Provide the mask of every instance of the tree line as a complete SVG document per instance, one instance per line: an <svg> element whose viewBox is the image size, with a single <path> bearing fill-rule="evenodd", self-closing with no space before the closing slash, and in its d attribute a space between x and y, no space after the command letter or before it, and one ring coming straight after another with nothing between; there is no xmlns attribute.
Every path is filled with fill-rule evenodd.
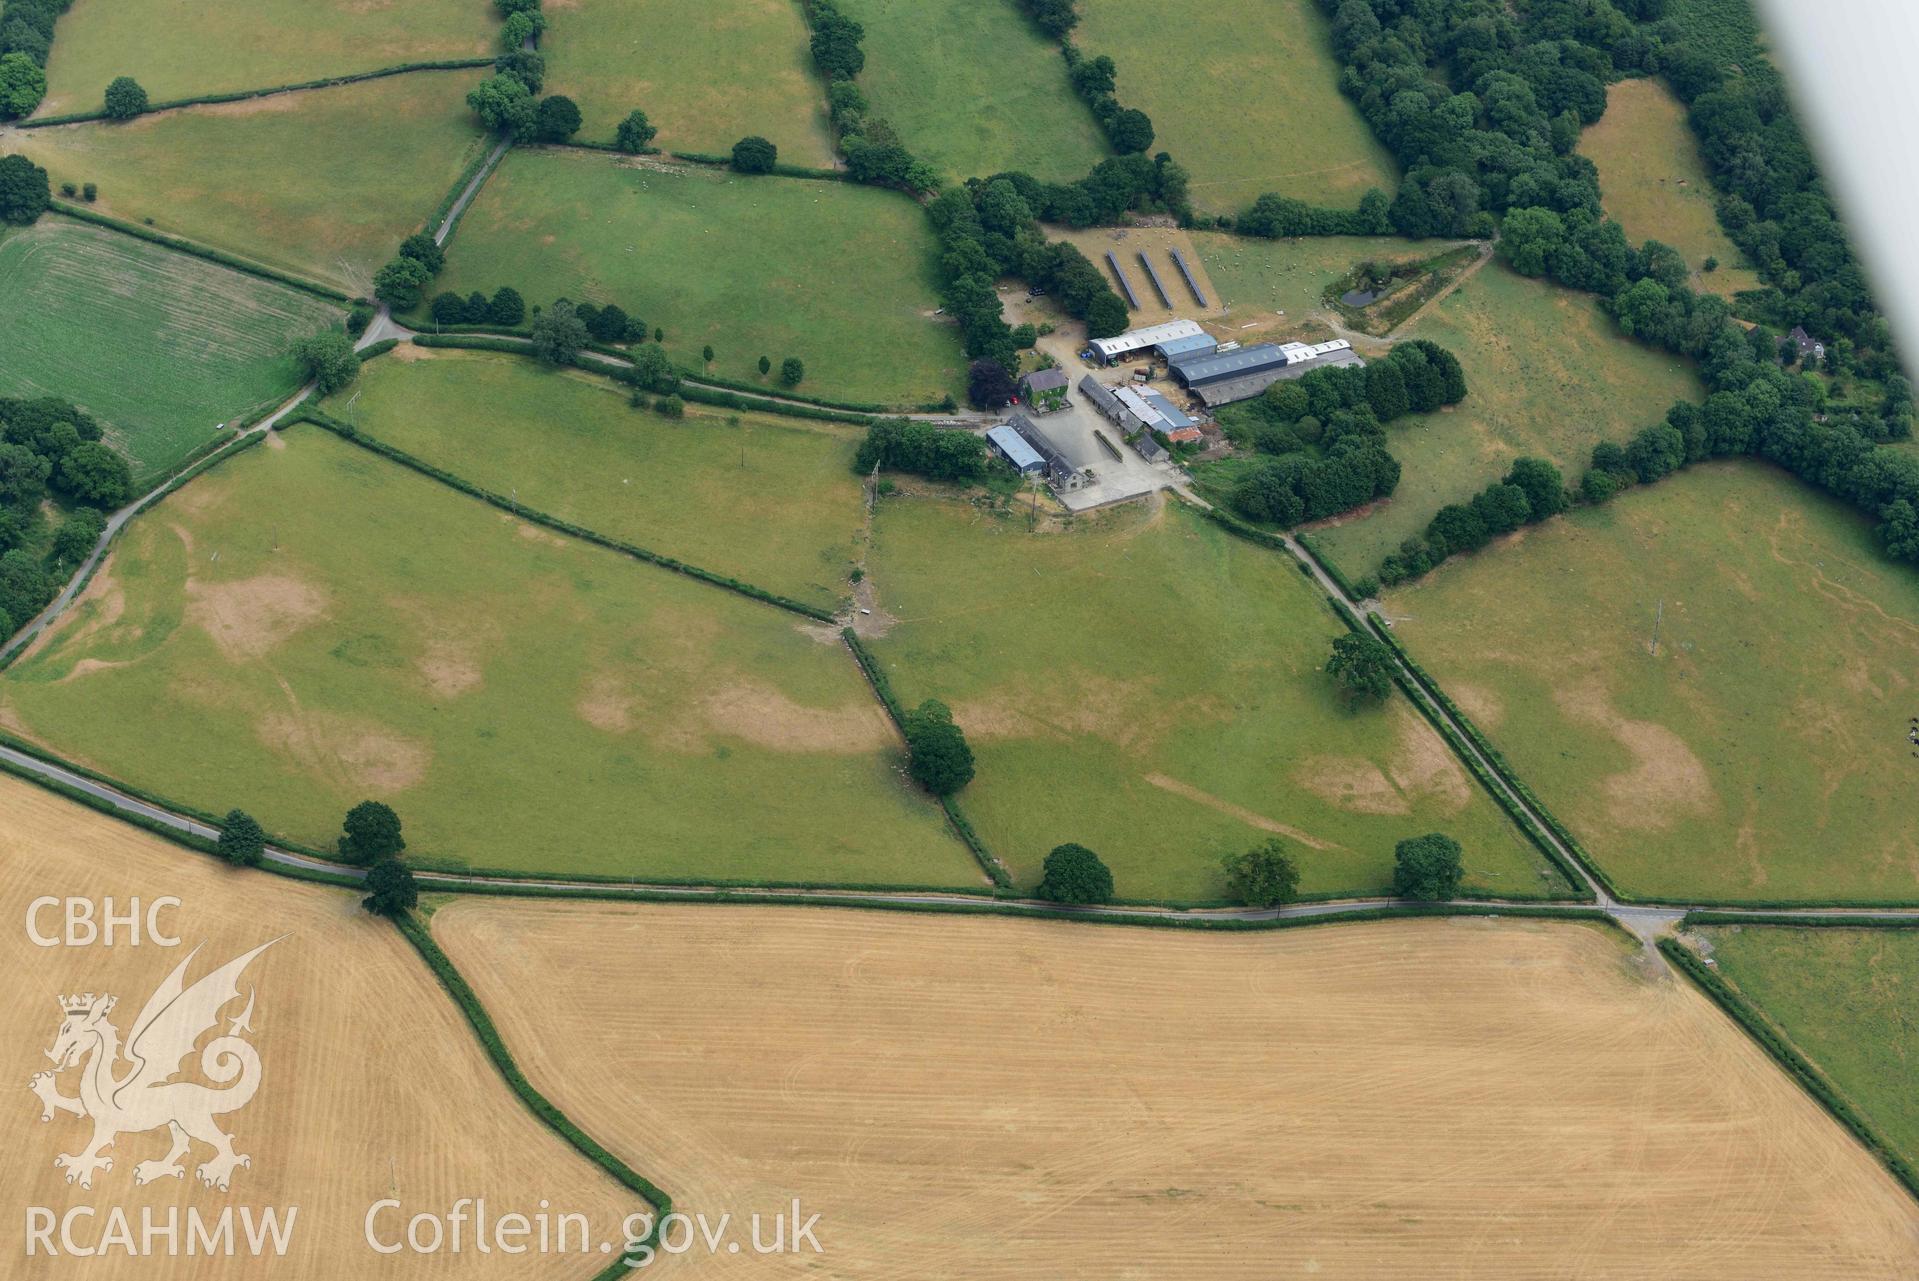
<svg viewBox="0 0 1919 1281"><path fill-rule="evenodd" d="M0 637L8 636L50 604L63 581L81 564L105 528L105 513L129 502L133 493L131 468L123 457L102 442L101 428L91 415L58 398L0 399ZM49 534L42 504L51 496L69 508Z"/></svg>
<svg viewBox="0 0 1919 1281"><path fill-rule="evenodd" d="M1387 449L1384 424L1411 413L1427 413L1462 400L1467 390L1463 372L1454 354L1431 342L1417 340L1399 344L1387 355L1364 365L1345 365L1313 370L1296 379L1273 383L1257 398L1221 417L1237 439L1250 442L1262 457L1245 470L1231 491L1231 506L1246 519L1287 526L1328 517L1392 494L1401 478L1400 466Z"/></svg>
<svg viewBox="0 0 1919 1281"><path fill-rule="evenodd" d="M6 0L0 7L0 120L22 118L34 112L48 89L44 71L59 17L69 9L73 0Z"/></svg>

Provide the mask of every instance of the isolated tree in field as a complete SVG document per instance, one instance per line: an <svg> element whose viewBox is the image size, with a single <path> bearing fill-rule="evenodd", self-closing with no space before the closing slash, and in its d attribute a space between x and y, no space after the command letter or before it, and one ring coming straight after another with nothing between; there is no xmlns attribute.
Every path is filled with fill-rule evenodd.
<svg viewBox="0 0 1919 1281"><path fill-rule="evenodd" d="M360 367L360 362L352 341L343 331L330 329L301 340L295 345L294 354L322 394L331 394L350 384L356 377ZM457 295L442 295L458 302Z"/></svg>
<svg viewBox="0 0 1919 1281"><path fill-rule="evenodd" d="M106 509L119 508L132 497L132 476L128 462L106 445L96 442L84 442L70 449L61 460L54 474L54 487L78 502Z"/></svg>
<svg viewBox="0 0 1919 1281"><path fill-rule="evenodd" d="M1115 886L1111 872L1093 851L1075 842L1056 846L1044 859L1042 879L1036 889L1037 897L1057 903L1083 905L1104 903L1113 899Z"/></svg>
<svg viewBox="0 0 1919 1281"><path fill-rule="evenodd" d="M636 109L621 121L616 131L616 146L622 151L632 154L640 153L648 147L657 133L657 129L651 125L644 111Z"/></svg>
<svg viewBox="0 0 1919 1281"><path fill-rule="evenodd" d="M589 335L585 325L579 318L573 304L561 301L535 319L531 328L532 347L540 360L553 365L568 365L573 363L588 340Z"/></svg>
<svg viewBox="0 0 1919 1281"><path fill-rule="evenodd" d="M655 327L653 331L653 339L655 343L662 343L664 337L663 328Z"/></svg>
<svg viewBox="0 0 1919 1281"><path fill-rule="evenodd" d="M389 261L376 272L374 278L374 295L395 311L406 311L418 304L426 284L431 280L432 274L418 258L400 255Z"/></svg>
<svg viewBox="0 0 1919 1281"><path fill-rule="evenodd" d="M561 95L552 95L539 101L534 132L539 141L547 143L561 143L571 138L581 127L582 119L578 107L571 98Z"/></svg>
<svg viewBox="0 0 1919 1281"><path fill-rule="evenodd" d="M23 117L31 113L45 96L46 82L44 72L38 63L26 53L16 51L0 56L0 120Z"/></svg>
<svg viewBox="0 0 1919 1281"><path fill-rule="evenodd" d="M502 286L493 296L488 306L487 319L490 323L507 326L518 326L525 319L525 305L522 296L510 286Z"/></svg>
<svg viewBox="0 0 1919 1281"><path fill-rule="evenodd" d="M1273 838L1262 845L1240 854L1227 856L1222 862L1230 895L1237 901L1249 907L1274 907L1290 902L1296 897L1299 879L1298 869L1278 838Z"/></svg>
<svg viewBox="0 0 1919 1281"><path fill-rule="evenodd" d="M742 173L753 174L763 174L771 172L777 161L777 147L765 138L755 135L744 137L734 144L731 155L732 168Z"/></svg>
<svg viewBox="0 0 1919 1281"><path fill-rule="evenodd" d="M1459 843L1444 834L1434 833L1401 841L1396 846L1393 892L1396 896L1424 901L1439 901L1454 898L1463 875L1463 853Z"/></svg>
<svg viewBox="0 0 1919 1281"><path fill-rule="evenodd" d="M702 353L703 371L708 368L715 357L715 350L711 344L707 344L703 346Z"/></svg>
<svg viewBox="0 0 1919 1281"><path fill-rule="evenodd" d="M369 864L396 857L406 848L400 820L392 808L381 802L367 800L353 807L345 817L343 834L337 843L340 856L350 862Z"/></svg>
<svg viewBox="0 0 1919 1281"><path fill-rule="evenodd" d="M788 387L796 386L805 378L805 368L803 363L798 357L787 357L782 361L779 378L781 383Z"/></svg>
<svg viewBox="0 0 1919 1281"><path fill-rule="evenodd" d="M257 821L243 810L233 809L225 817L217 844L217 851L226 861L237 866L256 866L263 860L265 845L265 832Z"/></svg>
<svg viewBox="0 0 1919 1281"><path fill-rule="evenodd" d="M418 893L414 875L406 865L397 859L389 857L375 862L369 869L365 883L369 893L361 902L366 911L378 915L396 917L403 915L417 905Z"/></svg>
<svg viewBox="0 0 1919 1281"><path fill-rule="evenodd" d="M771 364L770 357L763 355L759 358L758 367L760 373L763 377L769 374L771 370Z"/></svg>
<svg viewBox="0 0 1919 1281"><path fill-rule="evenodd" d="M113 80L108 86L104 95L104 111L109 118L117 120L131 119L142 114L148 109L149 101L147 92L134 78L122 76Z"/></svg>
<svg viewBox="0 0 1919 1281"><path fill-rule="evenodd" d="M934 796L951 796L966 786L974 776L974 758L961 730L953 721L949 709L941 701L929 699L903 716L902 727L909 747L909 773L914 780Z"/></svg>
<svg viewBox="0 0 1919 1281"><path fill-rule="evenodd" d="M662 397L655 404L655 410L663 416L672 419L680 419L684 417L685 411L685 402L683 398L676 394Z"/></svg>
<svg viewBox="0 0 1919 1281"><path fill-rule="evenodd" d="M968 401L976 408L984 410L1002 407L1010 402L1016 390L1016 386L1011 376L999 361L990 358L970 362L968 369Z"/></svg>
<svg viewBox="0 0 1919 1281"><path fill-rule="evenodd" d="M1382 641L1362 633L1349 633L1335 639L1326 669L1351 701L1383 701L1391 692L1393 666L1390 652Z"/></svg>
<svg viewBox="0 0 1919 1281"><path fill-rule="evenodd" d="M16 225L31 225L50 206L51 189L47 171L20 154L0 157L0 221Z"/></svg>

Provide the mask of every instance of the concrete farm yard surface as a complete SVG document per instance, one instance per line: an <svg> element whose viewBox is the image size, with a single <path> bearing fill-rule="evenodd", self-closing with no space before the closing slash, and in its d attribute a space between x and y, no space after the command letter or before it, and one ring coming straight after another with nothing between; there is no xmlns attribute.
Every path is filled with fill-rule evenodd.
<svg viewBox="0 0 1919 1281"><path fill-rule="evenodd" d="M1155 125L1154 151L1167 150L1191 173L1191 201L1203 212L1236 213L1271 191L1322 206L1353 207L1369 186L1393 192L1396 165L1339 87L1340 66L1333 57L1329 24L1316 0L1271 0L1253 5L1234 0L1200 0L1179 6L1176 17L1152 0L1086 0L1076 37L1087 56L1110 55L1118 68L1117 96L1124 105L1146 111Z"/></svg>
<svg viewBox="0 0 1919 1281"><path fill-rule="evenodd" d="M100 1217L77 1225L81 1241L105 1231L108 1208L122 1207L138 1229L140 1212L196 1209L211 1220L226 1206L297 1208L287 1275L384 1279L525 1277L527 1260L496 1255L380 1256L366 1247L362 1223L369 1207L388 1196L438 1211L459 1197L485 1195L496 1212L537 1210L541 1197L612 1227L643 1206L529 1115L485 1056L461 1015L397 931L361 911L356 894L236 872L12 777L0 776L0 907L11 927L0 933L0 957L10 978L0 1009L9 1098L9 1158L0 1174L0 1196L10 1208L4 1239L8 1276L103 1281L217 1281L268 1266L221 1258L143 1257L24 1259L23 1207L96 1207ZM125 1035L149 995L192 948L203 945L188 982L280 935L243 976L258 1002L249 1037L263 1063L259 1092L247 1107L217 1119L252 1164L233 1173L230 1197L201 1188L192 1168L212 1151L196 1143L184 1176L134 1186L135 1165L167 1153L166 1130L122 1134L111 1149L113 1169L97 1173L91 1191L67 1184L52 1158L84 1147L88 1123L64 1113L45 1125L25 1088L60 1026L59 995L94 991L119 997L112 1020ZM31 943L23 926L31 900L47 895L150 904L165 895L182 901L161 919L183 942L179 948L113 946L45 950ZM40 928L59 933L58 909L41 913ZM183 1079L200 1080L197 1053L186 1060ZM56 1081L62 1094L76 1094L74 1073Z"/></svg>
<svg viewBox="0 0 1919 1281"><path fill-rule="evenodd" d="M799 5L790 0L577 0L548 7L549 30L541 44L549 66L545 92L573 96L582 111L584 139L612 141L618 123L634 108L644 109L659 133L655 143L667 150L726 153L741 136L760 135L774 142L784 163L831 168L835 156L820 83L808 49L809 34Z"/></svg>
<svg viewBox="0 0 1919 1281"><path fill-rule="evenodd" d="M240 803L289 839L330 846L346 808L370 795L391 801L404 816L415 863L625 876L978 884L977 869L935 808L898 776L894 734L843 648L808 635L790 615L522 523L310 427L203 477L134 523L78 607L0 683L0 722L112 775L218 813Z"/></svg>
<svg viewBox="0 0 1919 1281"><path fill-rule="evenodd" d="M1388 885L1395 841L1442 828L1463 842L1472 889L1522 896L1566 891L1406 700L1350 713L1318 670L1341 626L1285 557L1242 543L1178 506L1137 505L1078 520L1069 532L1030 535L1025 512L996 516L959 500L883 499L867 564L880 604L898 625L870 647L907 705L933 695L949 701L979 760L979 774L964 796L969 819L1024 885L1034 882L1044 853L1062 841L1079 841L1097 850L1113 868L1120 897L1196 900L1223 896L1219 859L1279 835L1288 839L1307 893L1370 893Z"/></svg>
<svg viewBox="0 0 1919 1281"><path fill-rule="evenodd" d="M326 89L159 113L128 122L102 122L15 131L5 145L48 169L53 184L97 182L100 211L193 239L261 263L355 292L368 291L373 273L423 221L469 163L488 145L462 98L482 72L420 72Z"/></svg>
<svg viewBox="0 0 1919 1281"><path fill-rule="evenodd" d="M128 455L140 476L157 476L218 435L219 422L279 402L299 387L302 373L288 351L294 341L338 322L341 310L308 294L101 228L52 217L33 227L0 234L0 295L34 302L0 312L0 395L55 396L72 401L101 421L109 442Z"/></svg>
<svg viewBox="0 0 1919 1281"><path fill-rule="evenodd" d="M757 1275L798 1275L809 1261L836 1276L1023 1277L1074 1273L1210 1278L1288 1274L1527 1277L1550 1269L1596 1275L1893 1276L1919 1268L1919 1207L1691 986L1647 966L1616 938L1588 927L1474 921L1371 924L1253 936L1194 935L810 909L462 901L437 911L432 929L483 999L534 1082L592 1133L673 1189L678 1205L769 1211L795 1196L820 1215L823 1257L685 1262L688 1272L757 1266ZM633 971L699 973L701 994L662 1019L622 994Z"/></svg>
<svg viewBox="0 0 1919 1281"><path fill-rule="evenodd" d="M495 52L500 17L489 0L204 0L188 6L173 0L78 0L60 19L47 64L48 95L37 114L50 115L99 109L108 83L120 75L134 76L156 101L242 90L375 70L403 63L485 57Z"/></svg>
<svg viewBox="0 0 1919 1281"><path fill-rule="evenodd" d="M932 237L922 210L896 193L851 184L759 177L576 151L517 149L508 155L463 219L433 291L486 292L511 284L532 304L550 304L558 297L618 305L664 332L667 351L679 365L698 370L705 344L717 350L710 373L735 379L759 380L758 359L798 356L807 368L801 391L853 400L914 404L963 390L964 361L954 325L934 316L938 294L931 275Z"/></svg>
<svg viewBox="0 0 1919 1281"><path fill-rule="evenodd" d="M856 535L865 521L860 482L850 467L860 433L855 427L690 408L681 422L629 407L623 389L582 373L550 371L524 359L406 347L407 360L380 360L366 367L356 385L327 402L328 412L380 440L477 484L584 527L830 610L847 595Z"/></svg>
<svg viewBox="0 0 1919 1281"><path fill-rule="evenodd" d="M906 150L938 167L950 179L980 177L1011 170L1023 171L1043 181L1069 181L1083 176L1110 152L1091 113L1073 92L1058 45L1039 32L1016 0L838 0L841 10L864 25L865 67L857 79L874 115L893 124ZM1125 62L1121 62L1120 96L1125 103Z"/></svg>
<svg viewBox="0 0 1919 1281"><path fill-rule="evenodd" d="M1388 447L1404 468L1401 483L1390 501L1340 517L1317 534L1320 544L1352 579L1369 573L1406 538L1421 533L1442 505L1464 501L1501 477L1517 455L1545 456L1576 482L1597 442L1623 440L1662 418L1675 399L1703 399L1703 389L1685 361L1623 338L1593 298L1520 276L1495 260L1397 337L1434 340L1458 356L1466 376L1469 395L1453 409L1402 419L1388 427Z"/></svg>
<svg viewBox="0 0 1919 1281"><path fill-rule="evenodd" d="M1858 515L1757 463L1705 465L1444 566L1413 588L1387 594L1383 607L1410 651L1497 743L1516 769L1625 891L1661 898L1794 901L1919 898L1919 835L1912 803L1919 775L1906 735L1919 698L1919 579L1884 560Z"/></svg>

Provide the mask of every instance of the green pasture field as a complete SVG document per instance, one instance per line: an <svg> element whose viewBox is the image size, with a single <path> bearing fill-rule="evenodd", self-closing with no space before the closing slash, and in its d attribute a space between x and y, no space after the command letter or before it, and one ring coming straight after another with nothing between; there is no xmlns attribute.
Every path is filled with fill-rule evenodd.
<svg viewBox="0 0 1919 1281"><path fill-rule="evenodd" d="M711 373L739 380L761 380L757 361L800 357L807 372L799 391L857 401L913 405L963 390L965 362L955 327L931 315L938 304L932 274L930 229L916 204L893 192L850 184L743 175L688 166L624 160L605 154L544 149L509 153L462 220L435 290L491 291L510 283L535 305L561 298L615 304L665 332L665 347L677 365L698 371L704 345L716 348Z"/></svg>
<svg viewBox="0 0 1919 1281"><path fill-rule="evenodd" d="M1688 901L1919 900L1919 765L1905 736L1919 708L1919 574L1885 560L1859 515L1779 471L1744 462L1701 465L1445 564L1418 585L1386 594L1385 607L1410 651L1494 740L1519 773L1627 892Z"/></svg>
<svg viewBox="0 0 1919 1281"><path fill-rule="evenodd" d="M372 276L405 236L417 231L487 141L462 100L480 72L425 72L332 88L161 113L124 123L99 122L17 132L7 145L46 167L54 184L97 182L98 211L205 243L260 263L325 282L352 294L369 290Z"/></svg>
<svg viewBox="0 0 1919 1281"><path fill-rule="evenodd" d="M156 101L251 89L368 71L406 63L490 56L496 51L500 17L489 0L221 0L184 7L175 0L78 0L60 20L47 65L48 95L37 114L48 115L100 109L106 87L116 76L132 75Z"/></svg>
<svg viewBox="0 0 1919 1281"><path fill-rule="evenodd" d="M824 87L813 66L802 8L792 0L596 0L592 3L550 7L542 48L549 66L545 92L573 96L583 115L582 138L612 142L618 124L632 109L642 109L660 133L653 144L667 150L725 153L743 136L760 135L774 142L784 163L827 168L834 164L833 140L825 115Z"/></svg>
<svg viewBox="0 0 1919 1281"><path fill-rule="evenodd" d="M840 0L841 10L864 25L865 67L857 79L874 115L892 123L906 149L956 180L1017 169L1045 181L1069 181L1083 176L1111 154L1095 119L1072 90L1059 46L1042 35L1013 0ZM1120 62L1121 102L1125 102L1126 62Z"/></svg>
<svg viewBox="0 0 1919 1281"><path fill-rule="evenodd" d="M1463 502L1505 473L1513 458L1524 454L1549 458L1576 484L1597 442L1625 440L1641 428L1661 419L1675 399L1703 399L1704 390L1683 359L1631 342L1590 297L1517 275L1496 259L1395 338L1420 338L1439 343L1460 358L1469 391L1462 403L1436 413L1400 419L1388 427L1389 449L1402 465L1402 479L1390 501L1339 519L1315 532L1321 544L1350 578L1368 574L1407 537L1422 533L1433 515L1446 503Z"/></svg>
<svg viewBox="0 0 1919 1281"><path fill-rule="evenodd" d="M1087 0L1076 36L1087 56L1110 55L1118 69L1117 95L1122 104L1146 111L1155 125L1154 151L1167 150L1190 171L1192 204L1202 212L1237 213L1267 191L1329 207L1352 208L1370 186L1391 193L1396 184L1396 164L1338 85L1340 68L1332 53L1328 20L1315 0L1275 0L1249 5L1236 0L1195 0L1172 13L1152 0Z"/></svg>
<svg viewBox="0 0 1919 1281"><path fill-rule="evenodd" d="M158 476L219 434L218 425L283 399L300 387L303 373L288 353L293 342L340 320L341 310L311 295L115 232L51 216L35 225L0 236L0 296L34 302L0 310L0 395L57 397L75 402L101 421L109 442L128 456L141 479Z"/></svg>
<svg viewBox="0 0 1919 1281"><path fill-rule="evenodd" d="M1219 295L1218 304L1231 313L1251 309L1280 313L1287 327L1294 327L1317 315L1331 315L1323 302L1325 289L1365 260L1399 261L1428 259L1464 242L1415 241L1394 237L1319 237L1269 241L1212 232L1193 232L1191 238Z"/></svg>
<svg viewBox="0 0 1919 1281"><path fill-rule="evenodd" d="M962 501L916 497L882 500L868 566L882 608L898 625L870 646L907 706L933 696L950 704L977 757L978 774L961 796L968 818L1024 886L1035 882L1046 851L1067 840L1091 846L1111 865L1121 897L1211 900L1225 895L1219 860L1281 834L1299 863L1305 893L1376 893L1388 888L1395 842L1438 829L1464 845L1471 890L1536 895L1564 888L1401 694L1383 706L1349 711L1320 667L1343 629L1287 557L1240 542L1181 507L1138 504L1076 521L1070 531L1032 533L1018 504L1001 516Z"/></svg>
<svg viewBox="0 0 1919 1281"><path fill-rule="evenodd" d="M388 358L369 363L356 385L327 402L328 413L353 420L362 431L462 477L579 525L825 608L834 608L846 595L864 513L861 486L850 466L862 432L857 428L690 407L684 421L629 407L623 388L583 373L551 371L523 358L410 348L405 361Z"/></svg>
<svg viewBox="0 0 1919 1281"><path fill-rule="evenodd" d="M0 679L0 723L115 776L214 813L242 805L270 829L302 842L330 846L346 808L369 796L391 802L406 825L409 858L422 865L615 876L979 884L978 868L932 804L902 780L895 734L837 637L809 634L794 616L529 525L327 434L305 426L208 473L135 522L57 635Z"/></svg>
<svg viewBox="0 0 1919 1281"><path fill-rule="evenodd" d="M1698 932L1710 941L1719 972L1770 1019L1908 1162L1919 1162L1919 996L1919 929L1801 928L1741 925L1700 927Z"/></svg>
<svg viewBox="0 0 1919 1281"><path fill-rule="evenodd" d="M1631 79L1609 86L1605 116L1584 131L1579 150L1597 165L1605 213L1619 221L1634 244L1653 238L1680 251L1692 271L1692 287L1726 296L1760 286L1758 275L1719 224L1715 210L1716 195L1682 105L1659 80ZM1714 272L1703 271L1703 261L1714 256L1720 265Z"/></svg>

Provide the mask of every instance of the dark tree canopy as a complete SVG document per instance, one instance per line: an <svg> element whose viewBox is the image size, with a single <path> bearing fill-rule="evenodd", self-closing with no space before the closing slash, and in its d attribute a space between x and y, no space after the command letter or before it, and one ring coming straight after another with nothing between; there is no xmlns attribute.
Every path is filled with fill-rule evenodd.
<svg viewBox="0 0 1919 1281"><path fill-rule="evenodd" d="M779 377L781 383L788 387L796 386L805 378L805 368L803 362L797 357L787 357L781 361Z"/></svg>
<svg viewBox="0 0 1919 1281"><path fill-rule="evenodd" d="M32 225L51 204L51 188L46 170L21 155L0 156L0 221L16 225Z"/></svg>
<svg viewBox="0 0 1919 1281"><path fill-rule="evenodd" d="M777 147L765 138L754 135L742 138L734 144L731 154L731 166L740 173L763 174L771 172L777 162Z"/></svg>
<svg viewBox="0 0 1919 1281"><path fill-rule="evenodd" d="M119 508L132 498L132 478L130 466L125 458L104 444L97 442L84 442L74 446L62 457L54 474L54 487L78 502L105 509Z"/></svg>
<svg viewBox="0 0 1919 1281"><path fill-rule="evenodd" d="M381 802L369 800L362 802L351 809L344 820L344 831L338 845L340 855L349 862L368 864L395 857L406 849L399 818L392 808Z"/></svg>
<svg viewBox="0 0 1919 1281"><path fill-rule="evenodd" d="M1423 901L1441 901L1454 897L1463 876L1463 854L1458 842L1443 834L1434 833L1402 841L1396 845L1393 891L1396 896Z"/></svg>
<svg viewBox="0 0 1919 1281"><path fill-rule="evenodd" d="M1335 638L1326 669L1350 700L1381 702L1391 694L1394 663L1390 651L1382 641L1363 633L1349 633Z"/></svg>
<svg viewBox="0 0 1919 1281"><path fill-rule="evenodd" d="M649 147L658 130L651 125L645 112L636 108L622 120L616 131L615 144L622 151L633 154L642 152Z"/></svg>
<svg viewBox="0 0 1919 1281"><path fill-rule="evenodd" d="M522 296L510 286L502 286L494 294L488 305L487 321L496 325L517 326L525 319L525 304Z"/></svg>
<svg viewBox="0 0 1919 1281"><path fill-rule="evenodd" d="M971 362L968 368L968 400L975 408L983 410L1000 408L1010 403L1017 389L1011 374L998 361L982 359Z"/></svg>
<svg viewBox="0 0 1919 1281"><path fill-rule="evenodd" d="M966 431L944 431L924 422L898 418L881 420L872 424L855 458L854 469L864 475L876 466L884 470L916 474L938 480L964 482L977 479L984 473L986 460L984 439Z"/></svg>
<svg viewBox="0 0 1919 1281"><path fill-rule="evenodd" d="M147 91L132 77L122 76L111 81L104 94L104 111L109 118L117 120L131 119L142 114L148 109L149 101Z"/></svg>
<svg viewBox="0 0 1919 1281"><path fill-rule="evenodd" d="M402 916L417 905L418 893L414 875L406 865L396 858L388 857L374 862L368 871L365 883L369 893L362 901L362 906L372 914L394 917Z"/></svg>
<svg viewBox="0 0 1919 1281"><path fill-rule="evenodd" d="M950 796L965 787L974 776L974 758L961 730L953 721L949 709L941 702L929 699L903 716L902 726L909 748L909 771L914 780L935 796Z"/></svg>
<svg viewBox="0 0 1919 1281"><path fill-rule="evenodd" d="M226 861L237 866L256 866L263 860L265 845L265 832L259 823L243 810L235 809L230 811L222 822L221 832L217 842L217 851Z"/></svg>
<svg viewBox="0 0 1919 1281"><path fill-rule="evenodd" d="M1087 905L1109 902L1114 897L1115 887L1111 872L1094 851L1075 843L1065 843L1054 848L1044 859L1042 880L1036 889L1037 897L1062 904Z"/></svg>
<svg viewBox="0 0 1919 1281"><path fill-rule="evenodd" d="M590 338L586 326L571 303L560 301L534 319L531 330L532 346L538 358L550 365L571 365Z"/></svg>
<svg viewBox="0 0 1919 1281"><path fill-rule="evenodd" d="M1299 872L1281 840L1276 837L1244 853L1228 856L1222 861L1229 894L1244 906L1265 908L1276 907L1292 901L1297 895Z"/></svg>
<svg viewBox="0 0 1919 1281"><path fill-rule="evenodd" d="M549 143L559 143L567 141L578 131L582 123L581 113L572 99L562 95L551 95L540 100L535 118L534 133L538 141Z"/></svg>
<svg viewBox="0 0 1919 1281"><path fill-rule="evenodd" d="M294 346L294 355L323 396L331 394L349 385L358 374L361 363L350 338L341 330L329 329L302 340ZM455 294L441 297L450 298L464 310L464 305ZM436 299L435 310L437 320L440 307Z"/></svg>

